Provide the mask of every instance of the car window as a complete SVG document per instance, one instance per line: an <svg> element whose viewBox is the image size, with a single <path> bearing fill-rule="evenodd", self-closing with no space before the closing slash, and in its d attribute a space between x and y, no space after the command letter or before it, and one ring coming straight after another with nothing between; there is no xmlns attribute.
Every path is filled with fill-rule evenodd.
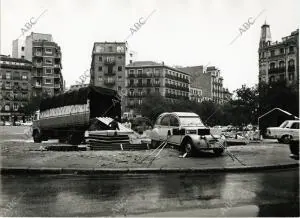
<svg viewBox="0 0 300 218"><path fill-rule="evenodd" d="M285 128L288 123L288 121L285 121L278 127Z"/></svg>
<svg viewBox="0 0 300 218"><path fill-rule="evenodd" d="M180 119L181 125L186 126L191 126L189 125L195 126L193 125L200 126L204 126L204 125L199 117L180 117Z"/></svg>
<svg viewBox="0 0 300 218"><path fill-rule="evenodd" d="M170 117L171 116L168 115L164 116L161 120L160 125L167 126L169 126L170 121Z"/></svg>
<svg viewBox="0 0 300 218"><path fill-rule="evenodd" d="M179 122L177 118L178 117L172 116L170 116L170 126L179 126Z"/></svg>
<svg viewBox="0 0 300 218"><path fill-rule="evenodd" d="M299 123L294 123L291 125L291 129L299 129Z"/></svg>

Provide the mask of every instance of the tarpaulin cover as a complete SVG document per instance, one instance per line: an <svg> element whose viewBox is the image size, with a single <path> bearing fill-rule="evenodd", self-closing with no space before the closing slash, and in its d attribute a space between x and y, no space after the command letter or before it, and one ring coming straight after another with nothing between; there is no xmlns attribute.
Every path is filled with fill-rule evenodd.
<svg viewBox="0 0 300 218"><path fill-rule="evenodd" d="M69 91L60 95L55 96L42 100L40 106L40 111L44 111L49 109L67 106L71 105L86 104L88 99L90 100L90 116L91 118L99 116L113 117L121 115L121 103L120 97L115 90L99 87L91 86L87 86L89 87L84 87L77 90Z"/></svg>

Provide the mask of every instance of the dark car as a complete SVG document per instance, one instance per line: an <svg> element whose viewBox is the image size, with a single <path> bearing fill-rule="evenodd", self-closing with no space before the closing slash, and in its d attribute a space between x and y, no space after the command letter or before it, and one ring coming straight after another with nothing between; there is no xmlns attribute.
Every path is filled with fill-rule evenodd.
<svg viewBox="0 0 300 218"><path fill-rule="evenodd" d="M291 152L290 157L296 160L299 160L299 136L296 138L294 138L290 140L289 144L290 150Z"/></svg>

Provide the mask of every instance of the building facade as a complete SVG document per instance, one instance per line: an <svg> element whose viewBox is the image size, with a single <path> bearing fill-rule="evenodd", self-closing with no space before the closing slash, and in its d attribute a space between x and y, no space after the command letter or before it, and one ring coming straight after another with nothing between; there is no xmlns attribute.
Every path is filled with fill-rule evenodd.
<svg viewBox="0 0 300 218"><path fill-rule="evenodd" d="M127 87L126 96L126 111L130 111L136 109L142 104L143 100L147 95L156 93L162 96L171 101L175 101L181 99L189 99L190 75L178 69L167 66L163 63L158 63L150 61L141 61L137 62L134 62L126 66L126 89Z"/></svg>
<svg viewBox="0 0 300 218"><path fill-rule="evenodd" d="M1 89L0 98L0 112L1 120L12 121L16 116L20 120L24 115L23 107L27 104L30 97L31 87L31 83L32 63L24 59L14 58L7 56L1 55L0 58L1 66L0 73L0 85Z"/></svg>
<svg viewBox="0 0 300 218"><path fill-rule="evenodd" d="M191 86L190 89L190 100L192 101L196 101L194 102L200 103L203 99L202 93L202 89L194 87Z"/></svg>
<svg viewBox="0 0 300 218"><path fill-rule="evenodd" d="M61 50L57 43L53 42L52 34L48 34L34 33L32 32L28 37L27 35L24 46L21 46L21 51L25 50L24 51L24 55L26 60L31 61L33 66L32 73L32 78L31 82L32 88L32 96L37 96L45 93L51 96L59 94L63 92L64 88L64 82L62 74L61 54ZM22 53L18 52L14 52L18 49L17 45L21 44L21 42L17 40L13 40L13 54L18 58L22 58Z"/></svg>
<svg viewBox="0 0 300 218"><path fill-rule="evenodd" d="M220 70L218 69L214 66L207 67L206 72L206 73L210 75L211 79L211 96L213 101L219 104L223 104L224 103L223 86L223 78L220 74Z"/></svg>
<svg viewBox="0 0 300 218"><path fill-rule="evenodd" d="M77 90L81 88L84 88L89 86L89 84L77 84L75 85L71 85L69 89L70 90Z"/></svg>
<svg viewBox="0 0 300 218"><path fill-rule="evenodd" d="M291 33L289 36L283 37L281 42L272 42L270 27L267 23L261 26L261 34L258 53L259 53L259 83L263 82L266 83L274 82L279 80L283 80L287 82L287 84L294 84L299 82L299 29Z"/></svg>
<svg viewBox="0 0 300 218"><path fill-rule="evenodd" d="M126 47L124 42L95 42L92 53L92 59L90 73L91 73L90 80L91 85L117 90L120 95L123 90L124 93L125 87L125 75L126 51Z"/></svg>
<svg viewBox="0 0 300 218"><path fill-rule="evenodd" d="M205 101L211 100L219 104L221 104L225 103L227 98L224 98L224 96L223 77L222 77L219 69L214 66L210 66L206 68L202 66L193 66L189 67L185 67L179 68L181 70L185 72L190 74L191 78L191 85L193 88L197 88L202 90L202 100L207 100Z"/></svg>
<svg viewBox="0 0 300 218"><path fill-rule="evenodd" d="M25 41L21 39L15 39L17 40L13 40L12 45L12 57L15 58L20 58L24 59L25 57Z"/></svg>

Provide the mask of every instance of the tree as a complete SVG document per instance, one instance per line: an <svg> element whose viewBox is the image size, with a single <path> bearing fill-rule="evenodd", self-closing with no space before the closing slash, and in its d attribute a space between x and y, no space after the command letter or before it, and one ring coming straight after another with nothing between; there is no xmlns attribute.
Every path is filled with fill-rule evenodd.
<svg viewBox="0 0 300 218"><path fill-rule="evenodd" d="M278 81L267 84L265 83L260 83L258 90L259 94L259 110L260 114L263 114L272 109L277 107L287 111L297 116L299 116L299 89L298 84L290 85L287 84L286 81Z"/></svg>
<svg viewBox="0 0 300 218"><path fill-rule="evenodd" d="M44 99L48 98L50 96L45 92L44 92L40 95L36 95L38 96L31 97L27 104L24 106L23 110L26 116L30 116L34 114L38 109L39 111L41 101Z"/></svg>

